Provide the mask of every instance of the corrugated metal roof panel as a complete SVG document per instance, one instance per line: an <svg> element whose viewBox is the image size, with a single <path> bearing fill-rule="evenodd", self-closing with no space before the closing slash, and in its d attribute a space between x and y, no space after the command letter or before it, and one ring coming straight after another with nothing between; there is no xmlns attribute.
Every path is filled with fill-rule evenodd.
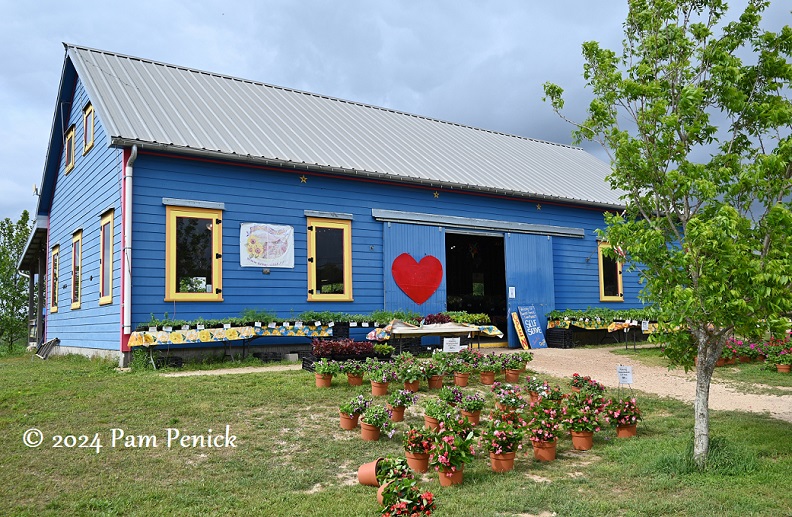
<svg viewBox="0 0 792 517"><path fill-rule="evenodd" d="M598 205L620 206L619 192L611 190L605 179L610 167L581 149L469 127L348 101L68 44L68 53L113 141L149 143L188 149L291 163L452 187L574 201Z"/></svg>

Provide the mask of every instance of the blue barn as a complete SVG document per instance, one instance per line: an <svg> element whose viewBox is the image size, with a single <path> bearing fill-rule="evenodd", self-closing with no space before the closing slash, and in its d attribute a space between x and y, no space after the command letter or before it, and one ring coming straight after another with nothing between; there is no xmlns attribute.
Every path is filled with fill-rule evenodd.
<svg viewBox="0 0 792 517"><path fill-rule="evenodd" d="M128 354L130 333L153 314L188 320L233 316L248 308L266 309L286 320L305 310L366 314L376 310L412 310L424 315L452 309L488 313L514 346L518 345L507 316L523 305L534 304L541 318L553 308L640 307L638 277L603 255L595 230L603 225L603 211L622 209L618 194L605 181L609 166L579 148L499 133L291 89L74 45L67 46L33 232L19 267L39 278L38 309L30 309L39 340L59 338L61 351L119 356Z"/></svg>

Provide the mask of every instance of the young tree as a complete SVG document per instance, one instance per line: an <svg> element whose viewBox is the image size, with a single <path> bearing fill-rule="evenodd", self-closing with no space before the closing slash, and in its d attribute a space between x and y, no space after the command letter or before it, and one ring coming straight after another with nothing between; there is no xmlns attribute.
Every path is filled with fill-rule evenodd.
<svg viewBox="0 0 792 517"><path fill-rule="evenodd" d="M695 404L694 461L704 468L709 448L709 389L714 366L730 333L748 336L787 331L792 303L792 214L789 201L792 188L792 144L790 140L792 65L792 29L788 25L776 33L761 29L759 20L769 1L752 0L736 21L726 23L727 5L721 0L630 0L621 56L592 42L583 43L584 77L594 94L586 120L576 125L575 138L599 141L609 152L612 166L611 187L623 190L626 209L623 214L607 214L602 238L626 251L628 264L639 271L644 285L642 298L660 309L664 325L658 338L667 342L667 355L675 363L690 367L697 354ZM547 82L544 92L557 113L563 109L562 88Z"/></svg>
<svg viewBox="0 0 792 517"><path fill-rule="evenodd" d="M16 268L31 230L29 215L27 211L23 211L19 220L15 223L9 218L0 221L0 342L7 344L9 351L13 348L14 343L24 338L27 333L27 320L28 288L27 281Z"/></svg>

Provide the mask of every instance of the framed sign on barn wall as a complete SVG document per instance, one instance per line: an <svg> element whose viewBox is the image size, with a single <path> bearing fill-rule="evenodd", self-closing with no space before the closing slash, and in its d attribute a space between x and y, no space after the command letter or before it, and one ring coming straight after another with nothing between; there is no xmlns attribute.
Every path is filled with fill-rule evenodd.
<svg viewBox="0 0 792 517"><path fill-rule="evenodd" d="M245 267L294 268L294 230L292 226L276 225L261 223L242 223L240 233L240 266Z"/></svg>

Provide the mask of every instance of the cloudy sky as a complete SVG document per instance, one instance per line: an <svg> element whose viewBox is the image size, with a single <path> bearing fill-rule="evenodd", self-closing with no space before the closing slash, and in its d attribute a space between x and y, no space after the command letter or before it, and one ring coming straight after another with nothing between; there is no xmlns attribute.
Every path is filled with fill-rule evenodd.
<svg viewBox="0 0 792 517"><path fill-rule="evenodd" d="M366 103L478 127L561 143L570 143L570 127L556 117L542 99L541 83L553 80L567 89L567 116L581 120L588 97L583 87L580 44L595 39L611 49L620 49L627 0L421 0L147 0L132 2L84 0L72 2L0 0L0 45L2 49L0 83L0 217L16 220L24 209L35 212L37 198L32 195L32 185L40 183L64 55L62 41ZM775 0L765 17L771 27L792 23L787 0ZM731 0L734 9L743 7L748 0ZM602 157L596 145L586 148Z"/></svg>

